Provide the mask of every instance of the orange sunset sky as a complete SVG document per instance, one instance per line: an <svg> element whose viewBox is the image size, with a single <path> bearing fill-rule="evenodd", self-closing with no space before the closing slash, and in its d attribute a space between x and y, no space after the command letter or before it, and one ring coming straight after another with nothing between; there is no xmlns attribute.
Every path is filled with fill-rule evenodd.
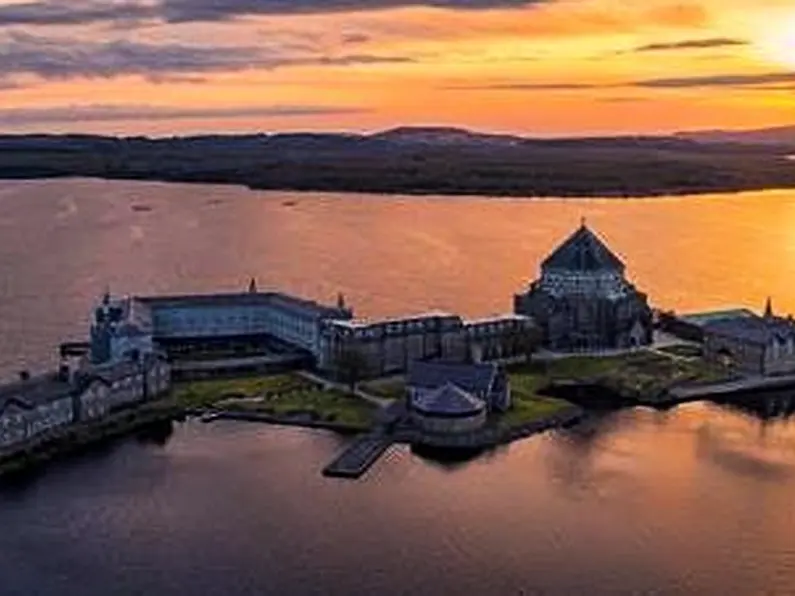
<svg viewBox="0 0 795 596"><path fill-rule="evenodd" d="M40 131L162 135L183 133L300 130L375 130L402 125L454 125L481 130L546 135L658 132L704 128L748 128L795 123L795 0L641 0L137 0L0 0L0 130L10 132Z"/></svg>

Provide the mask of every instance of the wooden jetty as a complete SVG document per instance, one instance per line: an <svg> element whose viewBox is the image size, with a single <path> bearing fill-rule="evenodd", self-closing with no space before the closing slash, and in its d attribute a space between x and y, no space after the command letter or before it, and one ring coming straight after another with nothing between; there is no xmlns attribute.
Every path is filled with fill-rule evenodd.
<svg viewBox="0 0 795 596"><path fill-rule="evenodd" d="M383 434L373 433L358 438L352 443L333 461L323 469L323 476L355 479L360 477L380 458L393 443L393 439Z"/></svg>

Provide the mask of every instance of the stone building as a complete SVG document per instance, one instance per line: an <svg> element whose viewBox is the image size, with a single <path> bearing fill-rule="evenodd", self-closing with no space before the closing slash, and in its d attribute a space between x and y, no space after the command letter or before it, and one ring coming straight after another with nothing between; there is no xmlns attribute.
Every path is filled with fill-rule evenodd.
<svg viewBox="0 0 795 596"><path fill-rule="evenodd" d="M406 384L407 390L407 407L412 423L423 433L434 435L452 435L476 431L485 425L489 412L506 412L511 406L510 386L507 376L498 364L459 364L439 362L413 362L409 368Z"/></svg>
<svg viewBox="0 0 795 596"><path fill-rule="evenodd" d="M29 378L24 376L18 381L0 387L0 451L37 436L43 436L54 430L74 423L76 410L75 389L71 382L61 374L55 373Z"/></svg>
<svg viewBox="0 0 795 596"><path fill-rule="evenodd" d="M488 411L506 412L511 406L511 394L508 376L502 367L496 363L472 363L426 362L414 361L409 368L406 383L408 397L411 402L430 392L451 384L482 400L487 406Z"/></svg>
<svg viewBox="0 0 795 596"><path fill-rule="evenodd" d="M761 375L788 374L795 373L795 321L791 318L776 317L773 313L769 300L764 316L741 316L720 319L704 325L704 355L707 360L729 366L741 373Z"/></svg>
<svg viewBox="0 0 795 596"><path fill-rule="evenodd" d="M350 358L355 358L361 377L375 377L405 372L414 361L476 362L508 359L524 355L538 333L533 319L518 314L468 321L457 315L446 313L430 313L424 315L376 321L340 320L326 320L321 332L318 366L323 371L339 374Z"/></svg>
<svg viewBox="0 0 795 596"><path fill-rule="evenodd" d="M653 317L646 295L638 291L625 277L625 264L584 223L541 264L541 276L529 286L528 291L515 297L515 312L535 319L542 331L544 348L560 352L595 352L614 349L624 349L652 343Z"/></svg>
<svg viewBox="0 0 795 596"><path fill-rule="evenodd" d="M57 372L31 377L24 375L18 381L0 386L0 450L12 449L17 445L33 439L42 438L74 423L100 419L116 410L134 405L167 392L171 383L169 364L161 358L150 356L136 361L125 361L96 366L70 367L64 364Z"/></svg>
<svg viewBox="0 0 795 596"><path fill-rule="evenodd" d="M236 347L269 347L275 349L298 349L317 357L321 323L327 319L346 320L353 316L341 296L336 306L329 306L276 292L260 292L253 279L247 292L195 295L112 298L107 293L95 310L90 332L92 361L96 364L127 359L134 353L164 352L173 355L191 351L214 350Z"/></svg>

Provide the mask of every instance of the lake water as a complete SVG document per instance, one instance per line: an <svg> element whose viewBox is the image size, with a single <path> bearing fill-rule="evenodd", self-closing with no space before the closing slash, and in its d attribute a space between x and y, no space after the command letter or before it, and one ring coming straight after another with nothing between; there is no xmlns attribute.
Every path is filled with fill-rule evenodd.
<svg viewBox="0 0 795 596"><path fill-rule="evenodd" d="M544 434L460 466L442 466L396 448L359 482L324 479L319 471L344 446L341 439L326 433L231 423L179 425L165 442L128 441L106 451L56 465L32 482L0 489L0 595L246 594L681 594L787 594L795 591L795 429L786 417L772 419L698 403L664 413L637 409L609 415L568 431ZM360 314L374 316L441 308L475 316L511 310L511 295L536 275L539 260L585 217L627 261L629 273L657 306L685 310L741 305L759 307L770 294L781 311L795 311L795 192L655 200L534 201L467 198L414 198L250 192L239 188L73 180L0 183L0 374L48 366L59 340L84 337L91 303L107 286L119 293L186 292L245 288L250 275L267 285L330 301L342 290Z"/></svg>

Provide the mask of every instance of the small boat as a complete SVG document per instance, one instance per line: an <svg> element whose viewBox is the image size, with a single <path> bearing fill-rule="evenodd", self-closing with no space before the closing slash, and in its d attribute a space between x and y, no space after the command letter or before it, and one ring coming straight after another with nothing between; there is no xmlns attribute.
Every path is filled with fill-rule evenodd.
<svg viewBox="0 0 795 596"><path fill-rule="evenodd" d="M154 209L150 206L146 205L133 205L131 209L135 212L149 212L153 210Z"/></svg>
<svg viewBox="0 0 795 596"><path fill-rule="evenodd" d="M297 205L296 201L286 201L282 203L282 205L288 207L292 207Z"/></svg>

